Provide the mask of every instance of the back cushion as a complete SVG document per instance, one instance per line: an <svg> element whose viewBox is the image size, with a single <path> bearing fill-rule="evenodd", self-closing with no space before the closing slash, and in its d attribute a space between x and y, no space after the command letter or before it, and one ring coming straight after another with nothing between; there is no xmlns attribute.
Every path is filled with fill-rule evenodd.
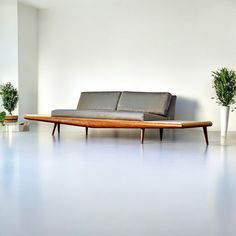
<svg viewBox="0 0 236 236"><path fill-rule="evenodd" d="M161 115L166 115L167 113L171 98L171 94L166 92L122 92L121 96L119 101L117 110L124 111L140 111L158 114Z"/></svg>
<svg viewBox="0 0 236 236"><path fill-rule="evenodd" d="M81 94L77 108L77 109L81 109L85 110L89 109L91 110L95 109L95 110L99 109L106 110L116 110L119 98L120 98L121 92L82 92Z"/></svg>

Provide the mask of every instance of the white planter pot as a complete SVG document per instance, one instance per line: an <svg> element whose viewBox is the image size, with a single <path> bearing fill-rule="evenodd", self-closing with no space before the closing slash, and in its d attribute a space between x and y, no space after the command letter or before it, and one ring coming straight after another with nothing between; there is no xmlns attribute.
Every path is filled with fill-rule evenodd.
<svg viewBox="0 0 236 236"><path fill-rule="evenodd" d="M227 136L228 126L229 116L230 106L221 106L221 135L222 137L226 137Z"/></svg>

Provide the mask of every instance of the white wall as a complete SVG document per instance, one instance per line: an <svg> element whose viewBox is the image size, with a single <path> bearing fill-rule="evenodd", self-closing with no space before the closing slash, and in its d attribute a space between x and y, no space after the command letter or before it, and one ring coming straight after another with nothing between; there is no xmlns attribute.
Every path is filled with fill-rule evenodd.
<svg viewBox="0 0 236 236"><path fill-rule="evenodd" d="M19 89L19 101L17 109L12 113L19 114L21 118L27 113L37 113L37 79L38 73L37 69L38 65L38 51L37 53L38 44L37 25L38 27L37 16L37 11L35 8L21 4L17 4L17 0L0 0L0 84L10 82ZM0 107L0 111L2 111L4 107Z"/></svg>
<svg viewBox="0 0 236 236"><path fill-rule="evenodd" d="M0 84L10 82L14 84L14 86L18 87L18 65L17 38L17 7L16 0L0 0ZM0 106L0 111L2 111L4 107ZM0 99L0 105L2 102Z"/></svg>
<svg viewBox="0 0 236 236"><path fill-rule="evenodd" d="M18 48L19 78L19 114L21 119L25 114L32 114L38 112L38 54L38 11L36 8L23 4L18 4Z"/></svg>
<svg viewBox="0 0 236 236"><path fill-rule="evenodd" d="M221 1L217 0L134 0L91 0L81 1L76 5L70 5L49 9L40 10L39 17L39 113L49 113L52 108L72 108L76 106L80 92L86 90L129 90L152 91L168 91L178 96L177 111L177 118L190 119L208 119L214 122L214 129L219 129L219 108L211 98L214 93L211 83L211 71L224 66L236 69L236 28L234 22L236 22L236 2L232 0ZM230 130L236 130L236 123L230 122ZM236 113L232 113L231 121L235 120Z"/></svg>

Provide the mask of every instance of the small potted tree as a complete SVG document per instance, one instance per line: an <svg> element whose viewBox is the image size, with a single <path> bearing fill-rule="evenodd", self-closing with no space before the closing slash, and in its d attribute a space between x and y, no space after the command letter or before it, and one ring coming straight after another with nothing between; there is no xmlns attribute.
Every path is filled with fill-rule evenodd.
<svg viewBox="0 0 236 236"><path fill-rule="evenodd" d="M9 82L8 83L1 85L0 86L0 95L2 98L3 105L4 109L10 114L5 116L5 123L12 123L17 121L18 120L18 116L14 115L12 115L12 113L15 109L17 105L18 101L19 98L17 89Z"/></svg>
<svg viewBox="0 0 236 236"><path fill-rule="evenodd" d="M234 70L230 70L226 68L222 68L220 69L212 72L213 80L213 88L215 88L216 95L216 99L217 103L221 106L221 136L226 138L228 127L229 113L230 109L230 105L234 104L235 102L234 98L236 94L236 73Z"/></svg>
<svg viewBox="0 0 236 236"><path fill-rule="evenodd" d="M2 112L0 112L0 125L4 126L4 122L6 114L6 112L4 111Z"/></svg>

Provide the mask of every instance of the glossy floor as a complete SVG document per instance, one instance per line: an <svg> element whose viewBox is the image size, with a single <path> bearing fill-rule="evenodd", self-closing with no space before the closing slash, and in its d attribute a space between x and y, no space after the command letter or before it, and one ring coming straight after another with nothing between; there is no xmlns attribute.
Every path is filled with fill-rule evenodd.
<svg viewBox="0 0 236 236"><path fill-rule="evenodd" d="M0 133L0 236L133 236L170 236L174 235L189 236L236 236L236 133L231 133L226 143L220 145L219 132L209 132L210 144L207 148L201 131L193 130L181 130L174 132L168 131L161 144L155 134L149 130L143 146L139 141L139 132L134 130L130 131L96 130L90 131L89 138L85 139L84 130L80 128L68 129L62 128L62 133L60 137L52 138L47 126L33 128L30 132Z"/></svg>

